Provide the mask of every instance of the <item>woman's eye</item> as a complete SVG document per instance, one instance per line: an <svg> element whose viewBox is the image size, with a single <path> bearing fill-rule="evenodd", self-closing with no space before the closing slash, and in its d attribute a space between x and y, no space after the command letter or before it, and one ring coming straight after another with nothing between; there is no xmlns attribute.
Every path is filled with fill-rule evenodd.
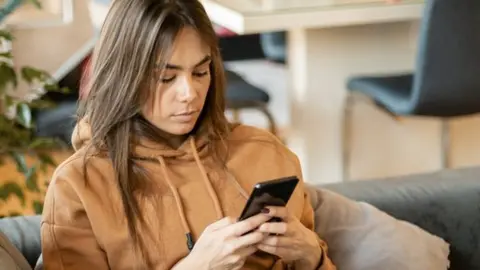
<svg viewBox="0 0 480 270"><path fill-rule="evenodd" d="M205 72L194 72L193 75L197 77L202 77L206 76L209 72L207 71L203 71Z"/></svg>
<svg viewBox="0 0 480 270"><path fill-rule="evenodd" d="M172 82L175 78L175 76L171 76L173 77L163 78L161 78L161 82L164 83L168 83Z"/></svg>

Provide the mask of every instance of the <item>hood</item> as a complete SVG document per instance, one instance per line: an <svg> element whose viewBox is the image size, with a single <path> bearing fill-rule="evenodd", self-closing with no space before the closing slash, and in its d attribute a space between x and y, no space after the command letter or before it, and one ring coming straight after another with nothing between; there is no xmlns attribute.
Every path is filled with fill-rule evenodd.
<svg viewBox="0 0 480 270"><path fill-rule="evenodd" d="M206 134L205 135L195 136L191 136L177 149L173 148L168 145L143 139L135 143L132 155L137 158L148 159L155 159L160 156L167 158L175 157L177 159L194 160L194 150L201 157L208 155L208 149L209 141ZM78 122L73 131L71 140L74 150L77 151L90 144L92 136L91 127L87 120L83 119ZM194 148L192 148L190 141L194 139Z"/></svg>

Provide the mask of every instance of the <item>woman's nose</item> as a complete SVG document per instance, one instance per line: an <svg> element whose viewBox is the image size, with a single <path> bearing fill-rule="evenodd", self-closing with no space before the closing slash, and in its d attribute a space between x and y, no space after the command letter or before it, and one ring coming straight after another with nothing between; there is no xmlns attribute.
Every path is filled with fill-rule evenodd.
<svg viewBox="0 0 480 270"><path fill-rule="evenodd" d="M186 76L183 76L178 82L176 90L179 101L184 102L190 102L194 100L197 96L197 94L192 84L192 83L191 79Z"/></svg>

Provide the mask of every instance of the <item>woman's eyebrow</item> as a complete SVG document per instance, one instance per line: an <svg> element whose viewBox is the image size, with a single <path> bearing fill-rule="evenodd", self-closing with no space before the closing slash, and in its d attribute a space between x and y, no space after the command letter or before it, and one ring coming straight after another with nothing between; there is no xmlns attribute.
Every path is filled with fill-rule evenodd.
<svg viewBox="0 0 480 270"><path fill-rule="evenodd" d="M205 57L193 66L193 68L199 67L200 66L206 63L211 60L211 56L210 55L206 55ZM168 64L164 67L167 69L180 70L184 70L184 67L178 65L167 63Z"/></svg>

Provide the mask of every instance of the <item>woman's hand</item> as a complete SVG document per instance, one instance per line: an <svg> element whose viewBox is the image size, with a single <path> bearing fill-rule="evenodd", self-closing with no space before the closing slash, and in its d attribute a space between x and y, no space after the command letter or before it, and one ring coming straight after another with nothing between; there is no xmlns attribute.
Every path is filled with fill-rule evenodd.
<svg viewBox="0 0 480 270"><path fill-rule="evenodd" d="M283 207L268 207L264 210L268 216L280 218L283 222L269 222L265 223L258 228L259 232L270 234L262 242L258 244L258 248L263 251L277 256L288 263L295 263L298 269L314 270L318 265L322 256L322 250L314 232L307 228L294 216L289 214L287 208Z"/></svg>
<svg viewBox="0 0 480 270"><path fill-rule="evenodd" d="M183 260L176 265L173 269L195 269L200 270L229 269L240 269L244 264L248 256L258 251L257 244L264 240L266 234L256 231L254 231L245 235L244 234L256 229L271 218L265 214L260 214L243 221L238 222L233 218L225 218L209 225L198 240L190 254Z"/></svg>

